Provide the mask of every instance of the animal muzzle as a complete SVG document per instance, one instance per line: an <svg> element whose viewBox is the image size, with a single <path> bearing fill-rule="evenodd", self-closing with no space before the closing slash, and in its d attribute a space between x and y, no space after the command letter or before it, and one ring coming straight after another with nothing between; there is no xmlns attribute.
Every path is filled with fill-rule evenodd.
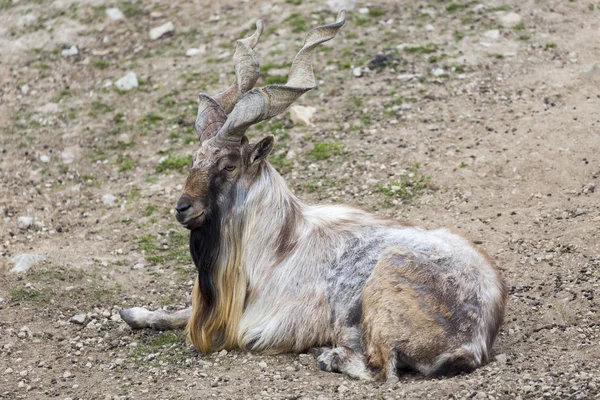
<svg viewBox="0 0 600 400"><path fill-rule="evenodd" d="M187 194L183 194L178 201L175 208L176 212L176 218L180 224L189 229L193 229L201 224L204 218L204 207L202 207L199 201Z"/></svg>

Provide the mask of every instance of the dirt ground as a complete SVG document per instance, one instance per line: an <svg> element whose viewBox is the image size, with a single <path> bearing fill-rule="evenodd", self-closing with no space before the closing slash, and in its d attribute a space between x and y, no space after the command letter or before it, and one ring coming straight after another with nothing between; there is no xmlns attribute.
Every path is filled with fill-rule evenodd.
<svg viewBox="0 0 600 400"><path fill-rule="evenodd" d="M347 203L430 228L444 226L463 230L496 259L511 287L505 322L496 344L494 361L470 374L438 380L408 374L392 388L319 371L312 355L261 356L236 351L200 356L179 332L131 331L117 315L121 307L183 308L188 302L195 271L187 252L187 232L177 224L172 210L184 182L186 166L197 141L193 128L198 92L216 93L229 85L234 75L231 58L234 40L250 33L257 18L264 18L267 28L257 49L264 72L258 84L285 82L285 74L308 29L335 17L323 0L133 2L1 0L0 9L0 399L400 399L444 398L509 399L591 399L600 397L600 202L600 2L592 0L450 2L446 1L358 1L340 35L317 52L314 67L320 85L297 103L317 108L313 126L295 125L286 114L250 130L254 139L274 133L278 145L271 159L297 194L308 202ZM15 255L34 254L46 257L25 273L10 273ZM125 92L114 83L131 70L137 75L138 87ZM150 29L171 21L175 31L156 40L149 39ZM125 16L113 22L105 10L116 6ZM199 49L194 57L184 55L191 48Z"/></svg>

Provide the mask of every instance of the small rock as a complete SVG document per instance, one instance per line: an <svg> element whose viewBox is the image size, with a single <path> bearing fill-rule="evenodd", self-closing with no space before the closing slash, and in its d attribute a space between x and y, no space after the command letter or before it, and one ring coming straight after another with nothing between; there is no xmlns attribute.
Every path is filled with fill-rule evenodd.
<svg viewBox="0 0 600 400"><path fill-rule="evenodd" d="M290 108L290 117L293 123L297 125L312 125L312 121L315 113L316 113L316 108L312 107L308 107L296 105Z"/></svg>
<svg viewBox="0 0 600 400"><path fill-rule="evenodd" d="M117 8L109 8L107 9L106 10L106 14L112 21L116 21L120 20L124 18L124 14Z"/></svg>
<svg viewBox="0 0 600 400"><path fill-rule="evenodd" d="M398 79L405 82L411 81L413 79L418 78L422 76L421 74L404 74L400 75L396 78Z"/></svg>
<svg viewBox="0 0 600 400"><path fill-rule="evenodd" d="M41 162L45 163L49 163L50 161L50 157L46 155L41 155L39 158Z"/></svg>
<svg viewBox="0 0 600 400"><path fill-rule="evenodd" d="M511 28L517 25L521 22L522 18L520 15L514 12L510 12L506 14L501 16L500 16L499 20L502 25L508 28Z"/></svg>
<svg viewBox="0 0 600 400"><path fill-rule="evenodd" d="M81 148L79 146L75 145L76 146L71 146L66 148L61 152L60 156L64 164L70 164L74 162L79 156L81 152Z"/></svg>
<svg viewBox="0 0 600 400"><path fill-rule="evenodd" d="M38 109L39 112L44 113L55 113L59 111L58 104L54 103L48 103L43 106L39 108Z"/></svg>
<svg viewBox="0 0 600 400"><path fill-rule="evenodd" d="M356 2L356 0L326 0L326 4L330 11L336 13L343 9L347 10L345 11L350 11L354 9Z"/></svg>
<svg viewBox="0 0 600 400"><path fill-rule="evenodd" d="M30 89L29 85L25 84L20 87L21 92L25 95L27 95Z"/></svg>
<svg viewBox="0 0 600 400"><path fill-rule="evenodd" d="M133 72L128 72L128 73L115 82L115 85L118 89L126 91L130 90L134 88L138 87L138 82L136 74Z"/></svg>
<svg viewBox="0 0 600 400"><path fill-rule="evenodd" d="M258 363L259 367L263 368L264 369L268 368L267 367L267 363L263 361L262 361Z"/></svg>
<svg viewBox="0 0 600 400"><path fill-rule="evenodd" d="M156 40L167 34L172 33L174 30L174 26L172 22L168 22L166 23L150 30L149 36L151 40Z"/></svg>
<svg viewBox="0 0 600 400"><path fill-rule="evenodd" d="M223 357L227 355L228 354L227 350L224 349L222 350L218 353L219 357Z"/></svg>
<svg viewBox="0 0 600 400"><path fill-rule="evenodd" d="M506 355L507 354L499 354L495 356L496 363L497 362L501 364L505 364L506 363L508 359Z"/></svg>
<svg viewBox="0 0 600 400"><path fill-rule="evenodd" d="M499 38L500 36L500 31L497 29L492 29L494 30L489 30L486 32L484 34L485 37L491 39L495 40Z"/></svg>
<svg viewBox="0 0 600 400"><path fill-rule="evenodd" d="M337 392L341 394L342 394L348 391L349 389L348 387L344 385L340 385L337 389Z"/></svg>
<svg viewBox="0 0 600 400"><path fill-rule="evenodd" d="M63 379L64 378L66 379L71 377L74 375L69 371L65 371L63 375Z"/></svg>
<svg viewBox="0 0 600 400"><path fill-rule="evenodd" d="M61 55L67 57L77 55L79 54L79 50L78 50L77 46L74 45L67 49L62 50Z"/></svg>
<svg viewBox="0 0 600 400"><path fill-rule="evenodd" d="M117 197L111 194L104 194L101 199L104 205L111 205L116 201Z"/></svg>
<svg viewBox="0 0 600 400"><path fill-rule="evenodd" d="M31 227L34 223L34 218L29 216L20 216L17 221L17 225L20 229L25 230Z"/></svg>
<svg viewBox="0 0 600 400"><path fill-rule="evenodd" d="M362 77L363 73L362 68L358 67L355 67L352 72L353 72L354 77Z"/></svg>
<svg viewBox="0 0 600 400"><path fill-rule="evenodd" d="M431 32L435 30L434 26L430 24L429 24L425 26L425 30L429 32Z"/></svg>
<svg viewBox="0 0 600 400"><path fill-rule="evenodd" d="M70 322L80 325L84 325L87 319L87 314L77 314L72 317L71 316Z"/></svg>
<svg viewBox="0 0 600 400"><path fill-rule="evenodd" d="M61 233L63 232L63 228L61 224L59 223L57 223L54 228L57 231L55 232Z"/></svg>
<svg viewBox="0 0 600 400"><path fill-rule="evenodd" d="M367 14L369 13L369 9L365 7L361 8L359 8L358 11L360 14Z"/></svg>
<svg viewBox="0 0 600 400"><path fill-rule="evenodd" d="M445 73L444 69L440 68L436 68L432 70L432 75L439 77L445 74Z"/></svg>
<svg viewBox="0 0 600 400"><path fill-rule="evenodd" d="M45 256L36 254L20 254L15 256L10 260L15 263L15 267L10 270L11 273L19 273L28 271L31 267L45 260Z"/></svg>
<svg viewBox="0 0 600 400"><path fill-rule="evenodd" d="M487 398L487 394L484 392L479 392L472 398L477 399L485 399Z"/></svg>
<svg viewBox="0 0 600 400"><path fill-rule="evenodd" d="M162 12L158 11L152 11L150 14L150 18L154 19L158 19L163 17L165 15Z"/></svg>
<svg viewBox="0 0 600 400"><path fill-rule="evenodd" d="M186 51L185 55L188 57L194 57L198 55L201 55L206 53L206 50L204 46L204 49L200 48L191 48Z"/></svg>
<svg viewBox="0 0 600 400"><path fill-rule="evenodd" d="M145 264L141 263L138 263L133 266L133 269L141 269L145 268Z"/></svg>

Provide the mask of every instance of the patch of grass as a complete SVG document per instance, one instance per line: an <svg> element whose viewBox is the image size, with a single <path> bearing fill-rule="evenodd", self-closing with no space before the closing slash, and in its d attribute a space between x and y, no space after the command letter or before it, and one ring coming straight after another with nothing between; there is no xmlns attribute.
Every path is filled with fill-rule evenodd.
<svg viewBox="0 0 600 400"><path fill-rule="evenodd" d="M510 6L506 5L502 5L500 6L488 8L488 12L495 12L508 11L511 9Z"/></svg>
<svg viewBox="0 0 600 400"><path fill-rule="evenodd" d="M522 41L526 41L530 39L530 36L525 34L526 35L521 35L517 38Z"/></svg>
<svg viewBox="0 0 600 400"><path fill-rule="evenodd" d="M173 156L169 156L156 166L156 171L160 173L171 170L174 170L182 172L183 168L191 164L191 155L179 157Z"/></svg>
<svg viewBox="0 0 600 400"><path fill-rule="evenodd" d="M556 48L557 46L557 44L552 42L547 42L549 43L545 43L544 48L545 50L552 49Z"/></svg>
<svg viewBox="0 0 600 400"><path fill-rule="evenodd" d="M357 26L360 26L368 24L371 20L369 18L365 17L357 16L359 17L356 17L355 21L354 21Z"/></svg>
<svg viewBox="0 0 600 400"><path fill-rule="evenodd" d="M265 84L269 85L276 84L283 84L287 83L288 77L287 73L286 75L269 75L265 77Z"/></svg>
<svg viewBox="0 0 600 400"><path fill-rule="evenodd" d="M51 101L57 103L64 98L68 96L70 96L70 91L67 89L62 89L61 92L52 98Z"/></svg>
<svg viewBox="0 0 600 400"><path fill-rule="evenodd" d="M123 3L122 3L120 7L119 7L123 13L126 17L131 18L142 14L143 10L140 3L138 2L127 1Z"/></svg>
<svg viewBox="0 0 600 400"><path fill-rule="evenodd" d="M109 113L113 111L113 108L110 106L101 102L96 101L92 101L91 104L90 108L91 110L89 114L93 115L97 112L103 113L104 114Z"/></svg>
<svg viewBox="0 0 600 400"><path fill-rule="evenodd" d="M140 119L141 124L142 123L149 124L155 124L161 121L165 119L161 116L155 113L151 113Z"/></svg>
<svg viewBox="0 0 600 400"><path fill-rule="evenodd" d="M525 28L525 24L522 22L519 23L513 27L513 30L516 32L520 32L524 30Z"/></svg>
<svg viewBox="0 0 600 400"><path fill-rule="evenodd" d="M152 215L156 210L156 206L150 204L146 206L142 214L144 217L148 217Z"/></svg>
<svg viewBox="0 0 600 400"><path fill-rule="evenodd" d="M379 17L385 14L386 12L385 10L378 8L369 8L368 15L375 18Z"/></svg>
<svg viewBox="0 0 600 400"><path fill-rule="evenodd" d="M292 13L289 17L284 20L284 23L288 23L292 28L292 32L297 33L302 32L306 30L306 22L304 18L298 13Z"/></svg>
<svg viewBox="0 0 600 400"><path fill-rule="evenodd" d="M110 64L108 61L104 60L93 60L92 62L92 66L99 69L104 69L108 68Z"/></svg>
<svg viewBox="0 0 600 400"><path fill-rule="evenodd" d="M404 47L404 51L410 54L430 54L436 52L438 49L436 45L434 44L427 44L425 45Z"/></svg>
<svg viewBox="0 0 600 400"><path fill-rule="evenodd" d="M29 303L38 304L44 304L49 302L52 296L52 292L49 290L40 290L32 288L27 288L23 286L13 286L10 290L9 297L10 301L17 302Z"/></svg>
<svg viewBox="0 0 600 400"><path fill-rule="evenodd" d="M308 154L311 157L316 160L325 160L333 156L337 156L343 154L344 147L340 143L334 142L323 142L319 143L315 143L313 149L310 150Z"/></svg>
<svg viewBox="0 0 600 400"><path fill-rule="evenodd" d="M302 4L303 2L303 0L285 0L285 3L288 4L295 5L297 6Z"/></svg>
<svg viewBox="0 0 600 400"><path fill-rule="evenodd" d="M423 194L430 186L430 181L431 177L426 175L419 171L420 167L420 163L417 163L412 166L396 180L384 185L378 184L375 188L387 196L403 200L404 201L409 201Z"/></svg>
<svg viewBox="0 0 600 400"><path fill-rule="evenodd" d="M458 31L455 31L453 35L454 39L457 41L461 41L465 36L464 34Z"/></svg>
<svg viewBox="0 0 600 400"><path fill-rule="evenodd" d="M446 7L446 11L449 13L453 13L458 11L461 10L465 9L470 5L467 3L459 3L453 2Z"/></svg>
<svg viewBox="0 0 600 400"><path fill-rule="evenodd" d="M135 161L129 157L127 156L119 155L117 159L117 162L119 166L118 170L119 172L123 172L128 171L133 169L135 165Z"/></svg>

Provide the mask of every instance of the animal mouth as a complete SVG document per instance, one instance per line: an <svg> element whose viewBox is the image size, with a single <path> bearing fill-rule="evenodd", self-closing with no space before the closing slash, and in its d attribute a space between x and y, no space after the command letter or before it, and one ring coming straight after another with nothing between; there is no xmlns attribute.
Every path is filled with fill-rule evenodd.
<svg viewBox="0 0 600 400"><path fill-rule="evenodd" d="M204 218L202 218L204 215L204 211L200 212L190 216L187 216L184 220L180 220L178 215L178 219L181 225L190 230L191 230L198 227L202 224Z"/></svg>

